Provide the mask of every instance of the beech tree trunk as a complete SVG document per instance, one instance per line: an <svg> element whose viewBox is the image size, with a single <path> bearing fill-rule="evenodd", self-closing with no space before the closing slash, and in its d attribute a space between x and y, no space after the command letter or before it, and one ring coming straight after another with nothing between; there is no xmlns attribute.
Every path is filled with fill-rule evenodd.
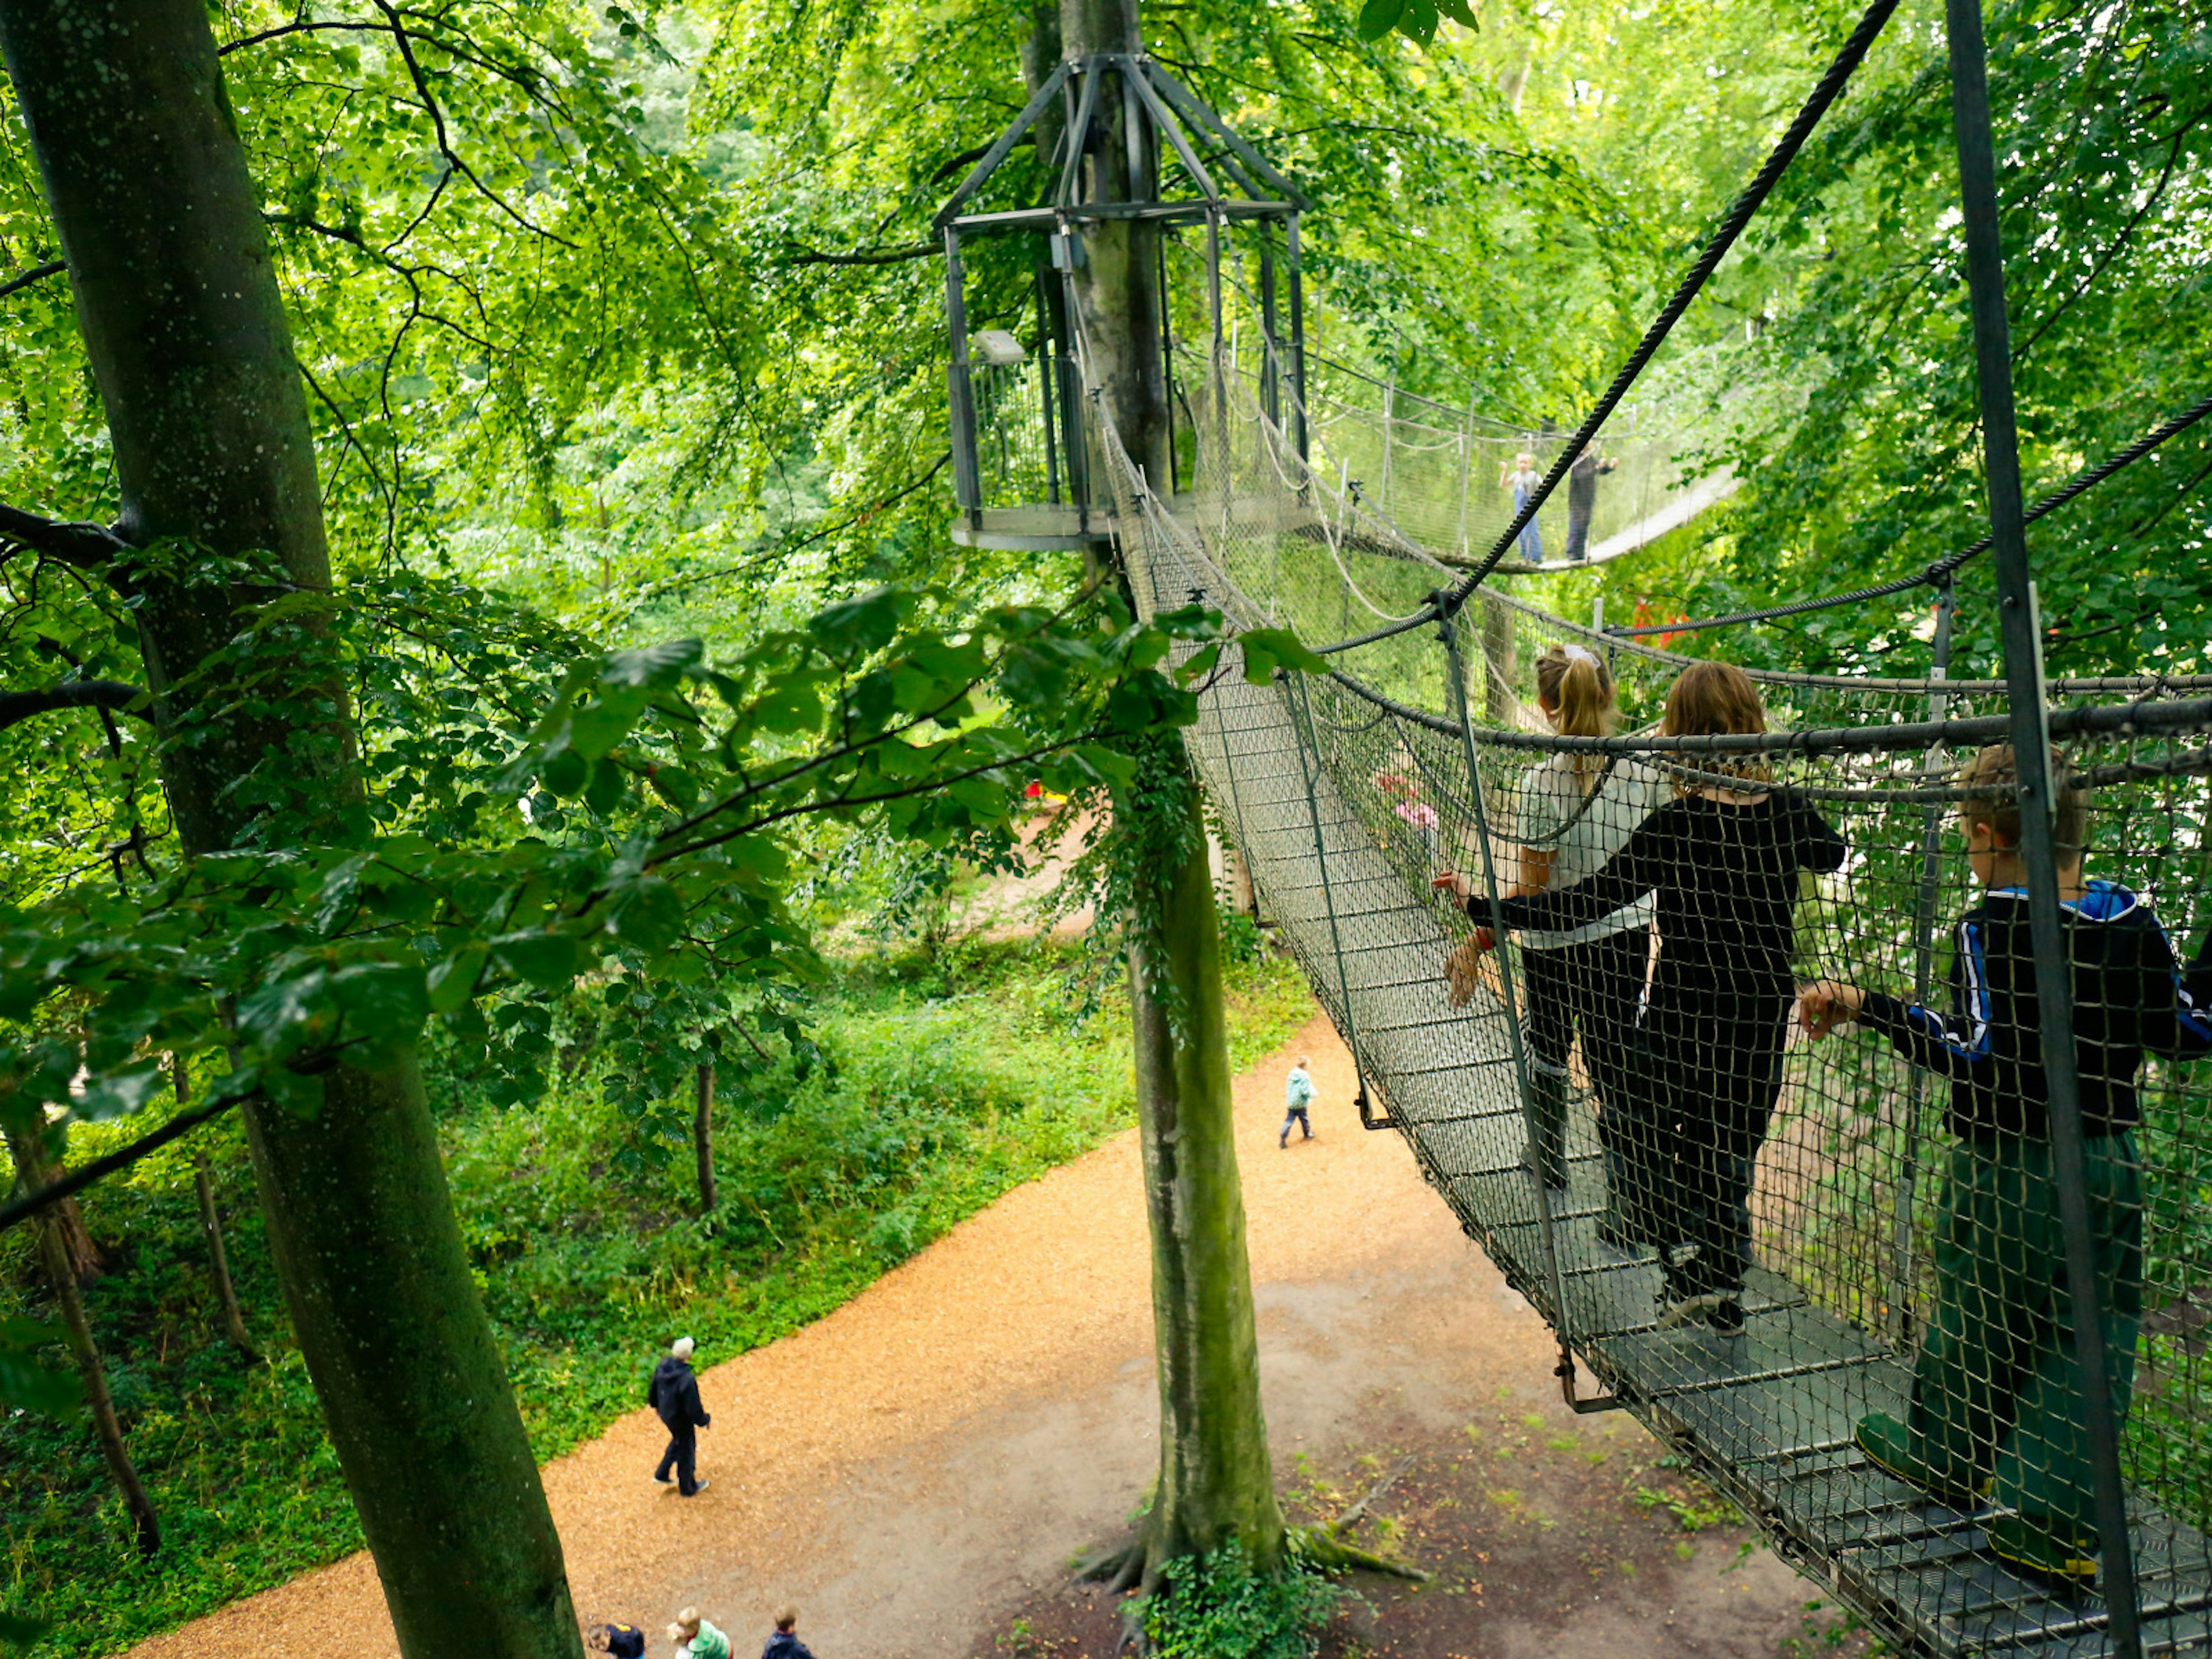
<svg viewBox="0 0 2212 1659"><path fill-rule="evenodd" d="M84 1388L86 1405L111 1475L123 1499L141 1553L149 1556L158 1552L161 1545L159 1521L128 1452L79 1287L69 1267L61 1242L61 1229L53 1223L51 1209L39 1215L34 1224L41 1263L62 1313L67 1341Z"/></svg>
<svg viewBox="0 0 2212 1659"><path fill-rule="evenodd" d="M89 1288L105 1271L105 1261L90 1236L75 1197L60 1200L45 1212L52 1218L52 1229L70 1280L80 1289ZM5 1131L5 1143L18 1178L27 1189L49 1185L64 1171L48 1152L40 1136Z"/></svg>
<svg viewBox="0 0 2212 1659"><path fill-rule="evenodd" d="M1217 912L1197 786L1179 738L1149 759L1157 775L1146 795L1176 786L1187 821L1172 859L1147 870L1137 904L1160 918L1152 948L1133 917L1130 980L1141 1142L1151 1240L1162 1454L1158 1484L1136 1549L1120 1560L1117 1579L1152 1588L1166 1560L1240 1540L1263 1567L1280 1559L1285 1530L1274 1492L1259 1386L1255 1326L1234 1131ZM1085 261L1076 275L1105 416L1156 489L1170 489L1155 228L1121 219L1084 226ZM1157 193L1157 159L1144 144L1133 170L1122 125L1128 106L1115 88L1102 88L1096 106L1111 130L1096 149L1087 195L1091 200L1143 199ZM1134 0L1063 0L1059 20L1066 56L1139 50Z"/></svg>
<svg viewBox="0 0 2212 1659"><path fill-rule="evenodd" d="M1161 915L1160 959L1146 951L1139 930L1132 929L1130 976L1140 1133L1152 1243L1156 1362L1161 1416L1161 1468L1144 1536L1143 1584L1148 1589L1165 1560L1240 1540L1259 1565L1272 1566L1281 1555L1285 1528L1274 1492L1259 1382L1255 1321L1235 1135L1216 907L1195 787L1182 756L1189 851L1139 899ZM1181 1012L1180 1031L1160 992L1170 985Z"/></svg>
<svg viewBox="0 0 2212 1659"><path fill-rule="evenodd" d="M712 1114L715 1091L715 1068L711 1060L696 1067L694 1137L697 1182L702 1214L710 1214L718 1206L713 1147Z"/></svg>
<svg viewBox="0 0 2212 1659"><path fill-rule="evenodd" d="M259 1358L247 1332L228 1266L226 1244L210 1164L202 1142L195 1140L192 1155L195 1189L204 1235L209 1247L211 1279L216 1293L228 1339L248 1360ZM191 1088L188 1068L182 1055L173 1058L171 1071L176 1100L180 1108L187 1103Z"/></svg>
<svg viewBox="0 0 2212 1659"><path fill-rule="evenodd" d="M0 41L66 258L81 331L110 425L123 541L137 548L170 538L265 568L301 588L330 586L311 431L255 190L225 93L205 9L195 0L0 0ZM257 1100L244 1116L287 1304L409 1659L567 1659L581 1652L558 1541L490 1326L471 1279L419 1078L411 1062L386 1075L337 1068L312 1121ZM158 726L192 723L194 743L166 747L163 779L184 849L195 856L234 845L246 810L227 787L273 750L337 812L357 800L344 781L353 729L342 702L303 664L301 689L323 692L321 711L242 718L218 695L195 705L191 673L237 631L239 604L266 593L246 580L188 584L152 564L108 568L132 599Z"/></svg>

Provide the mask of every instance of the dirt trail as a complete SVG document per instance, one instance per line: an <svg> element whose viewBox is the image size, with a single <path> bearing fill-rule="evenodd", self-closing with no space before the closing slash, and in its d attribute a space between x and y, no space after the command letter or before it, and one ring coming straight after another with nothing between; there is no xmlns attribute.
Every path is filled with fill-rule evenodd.
<svg viewBox="0 0 2212 1659"><path fill-rule="evenodd" d="M1156 1455L1146 1242L1135 1139L1127 1134L1012 1193L812 1328L702 1372L702 1392L714 1424L701 1436L701 1466L713 1486L689 1502L647 1478L665 1436L642 1410L545 1471L580 1613L659 1627L678 1605L696 1601L748 1652L781 1599L804 1607L802 1632L823 1659L963 1656L994 1648L989 1634L1012 1613L1057 1589L1072 1552L1115 1532L1148 1480ZM1379 1440L1455 1434L1476 1412L1508 1410L1571 1425L1551 1382L1547 1334L1423 1185L1399 1137L1358 1128L1348 1056L1321 1019L1237 1083L1237 1101L1271 1437L1286 1481L1308 1461L1342 1461ZM1623 1639L1646 1615L1690 1641L1666 1651L1774 1655L1808 1591L1765 1558L1730 1579L1684 1569L1679 1583L1577 1583L1565 1588L1584 1614L1541 1643L1558 1659L1662 1650ZM141 1659L380 1659L395 1652L371 1563L360 1554L139 1646ZM1530 1510L1587 1504L1588 1462L1534 1454L1516 1476ZM1316 1141L1277 1150L1282 1074L1293 1055L1311 1054L1318 1090ZM1632 1425L1610 1418L1616 1443L1650 1444Z"/></svg>

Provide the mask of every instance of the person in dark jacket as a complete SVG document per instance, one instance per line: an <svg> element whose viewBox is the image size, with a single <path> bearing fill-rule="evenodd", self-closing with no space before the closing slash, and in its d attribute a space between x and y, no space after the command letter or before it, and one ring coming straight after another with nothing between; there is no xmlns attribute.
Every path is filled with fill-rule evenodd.
<svg viewBox="0 0 2212 1659"><path fill-rule="evenodd" d="M690 1362L695 1345L689 1336L678 1338L656 1367L648 1387L647 1401L670 1431L671 1439L653 1477L665 1485L673 1467L680 1494L690 1498L710 1483L696 1476L696 1430L710 1425Z"/></svg>
<svg viewBox="0 0 2212 1659"><path fill-rule="evenodd" d="M798 1613L796 1608L787 1605L775 1613L775 1629L764 1647L762 1659L814 1659L814 1656L795 1632Z"/></svg>
<svg viewBox="0 0 2212 1659"><path fill-rule="evenodd" d="M587 1645L592 1651L611 1655L616 1659L643 1659L646 1653L646 1637L641 1627L622 1623L608 1623L594 1627L588 1634Z"/></svg>
<svg viewBox="0 0 2212 1659"><path fill-rule="evenodd" d="M2001 1511L1984 1524L1990 1549L2007 1562L2046 1578L2084 1583L2095 1575L2098 1534L2072 1306L2051 1135L2038 990L2015 800L1970 796L1960 813L1971 866L1988 891L1956 924L1948 1015L1860 987L1821 981L1802 994L1800 1016L1814 1038L1849 1021L1881 1034L1905 1058L1950 1080L1953 1150L1936 1231L1935 1315L1920 1346L1906 1421L1877 1411L1859 1419L1854 1439L1874 1463L1959 1508L1973 1510L1985 1495ZM2212 1052L2212 1022L2196 997L2206 984L2204 957L2184 980L2164 930L2148 906L2124 886L2082 877L2087 792L2075 787L2059 792L2051 822L2071 981L2083 1154L2107 1376L2118 1409L2130 1402L2142 1303L2143 1213L2136 1077L2146 1052L2183 1060ZM1984 749L1961 773L1967 785L2008 788L2017 778L2012 748Z"/></svg>
<svg viewBox="0 0 2212 1659"><path fill-rule="evenodd" d="M1619 462L1610 458L1601 458L1594 440L1570 465L1568 483L1568 529L1565 557L1571 562L1583 562L1588 559L1588 541L1600 476L1614 471Z"/></svg>

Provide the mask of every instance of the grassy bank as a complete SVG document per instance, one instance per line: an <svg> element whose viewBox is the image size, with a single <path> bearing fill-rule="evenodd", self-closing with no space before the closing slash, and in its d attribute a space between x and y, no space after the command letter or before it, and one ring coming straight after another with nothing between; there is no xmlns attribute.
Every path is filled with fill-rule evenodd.
<svg viewBox="0 0 2212 1659"><path fill-rule="evenodd" d="M1027 944L964 950L949 962L870 959L856 963L817 1012L817 1036L833 1065L720 1113L717 1215L698 1218L688 1160L636 1178L611 1174L628 1130L586 1061L534 1105L497 1109L434 1084L461 1224L540 1459L557 1455L636 1405L653 1352L679 1327L697 1337L710 1363L783 1334L824 1314L1005 1191L1087 1150L1133 1121L1125 1009L1117 1003L1072 1024L1061 952ZM141 1561L88 1432L21 1414L0 1425L0 1607L54 1620L39 1655L102 1655L359 1547L362 1541L300 1358L291 1345L235 1124L210 1138L239 1286L263 1362L247 1364L223 1342L207 1278L187 1155L176 1148L88 1198L87 1220L117 1266L88 1296L130 1443L165 1528L161 1555ZM1290 965L1267 958L1231 968L1232 1042L1240 1068L1285 1040L1313 1011ZM21 1239L0 1246L0 1310L49 1315ZM88 1133L72 1157L100 1150Z"/></svg>

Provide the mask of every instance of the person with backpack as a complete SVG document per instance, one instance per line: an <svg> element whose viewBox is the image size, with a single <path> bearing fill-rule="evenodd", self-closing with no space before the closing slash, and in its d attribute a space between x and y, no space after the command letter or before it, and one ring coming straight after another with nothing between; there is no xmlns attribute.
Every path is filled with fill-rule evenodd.
<svg viewBox="0 0 2212 1659"><path fill-rule="evenodd" d="M1302 1056L1296 1061L1286 1079L1286 1115L1281 1128L1278 1147L1286 1151L1290 1132L1294 1123L1303 1127L1303 1139L1309 1140L1314 1138L1308 1114L1316 1092L1309 1071L1310 1060Z"/></svg>
<svg viewBox="0 0 2212 1659"><path fill-rule="evenodd" d="M689 1498L705 1489L710 1482L696 1477L696 1431L710 1425L690 1362L696 1347L692 1339L685 1335L673 1342L669 1354L659 1361L649 1382L647 1401L669 1431L672 1437L653 1478L665 1485L673 1467L680 1495Z"/></svg>

